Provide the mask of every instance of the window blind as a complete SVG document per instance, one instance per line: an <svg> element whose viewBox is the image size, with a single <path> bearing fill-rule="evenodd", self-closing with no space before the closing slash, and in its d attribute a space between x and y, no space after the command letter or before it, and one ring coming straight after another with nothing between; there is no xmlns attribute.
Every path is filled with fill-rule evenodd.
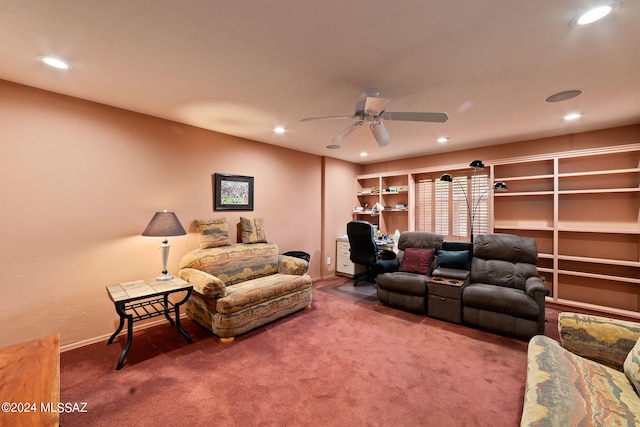
<svg viewBox="0 0 640 427"><path fill-rule="evenodd" d="M444 182L430 177L419 177L417 181L416 202L416 230L421 231L432 231L446 236L469 237L471 233L471 219L467 202L467 195L474 217L473 231L475 235L488 232L488 175L483 174L474 176L461 175L453 178L453 183Z"/></svg>

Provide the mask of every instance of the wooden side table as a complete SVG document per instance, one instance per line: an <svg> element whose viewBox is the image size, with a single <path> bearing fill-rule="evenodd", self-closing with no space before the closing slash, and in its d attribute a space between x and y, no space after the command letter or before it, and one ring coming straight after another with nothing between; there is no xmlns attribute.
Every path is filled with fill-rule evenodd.
<svg viewBox="0 0 640 427"><path fill-rule="evenodd" d="M193 286L179 278L175 277L170 280L154 280L146 281L140 280L106 286L108 295L113 302L120 319L119 326L106 343L110 345L123 328L125 320L127 320L127 341L117 364L116 370L121 369L125 358L131 346L133 335L133 323L137 321L164 315L173 327L174 321L169 315L175 312L175 324L178 330L186 339L188 343L192 343L192 339L182 327L180 321L180 306L189 299ZM169 295L178 292L185 292L184 298L175 304L168 300Z"/></svg>

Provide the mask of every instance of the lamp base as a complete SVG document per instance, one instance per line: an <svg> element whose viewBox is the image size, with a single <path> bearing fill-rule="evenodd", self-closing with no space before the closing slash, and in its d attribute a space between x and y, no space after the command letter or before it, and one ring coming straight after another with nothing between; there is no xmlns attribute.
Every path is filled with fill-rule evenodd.
<svg viewBox="0 0 640 427"><path fill-rule="evenodd" d="M168 281L173 279L174 277L174 276L167 274L164 273L159 276L156 277L156 280L161 281Z"/></svg>

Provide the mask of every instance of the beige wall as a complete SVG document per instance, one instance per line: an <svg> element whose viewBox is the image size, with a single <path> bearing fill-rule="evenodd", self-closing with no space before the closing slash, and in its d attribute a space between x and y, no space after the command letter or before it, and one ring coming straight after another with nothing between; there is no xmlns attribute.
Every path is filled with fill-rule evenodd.
<svg viewBox="0 0 640 427"><path fill-rule="evenodd" d="M477 158L487 161L540 153L640 142L640 125L374 164L362 166L241 139L6 82L0 80L0 193L3 205L0 221L0 292L2 296L0 347L54 333L61 333L63 348L107 338L117 324L117 316L104 288L107 284L156 276L161 268L159 239L139 236L156 210L174 210L190 234L171 238L170 272L175 274L180 256L197 247L197 237L191 224L193 219L225 216L233 227L242 214L264 217L269 239L278 243L281 251L301 250L312 254L310 273L315 279L335 274L335 237L345 234L355 200L355 176L360 174L462 164ZM211 174L216 172L255 176L255 208L253 212L213 212Z"/></svg>
<svg viewBox="0 0 640 427"><path fill-rule="evenodd" d="M3 305L0 315L0 347L59 332L63 347L110 335L117 324L117 316L104 288L110 283L155 277L161 270L160 239L139 236L155 212L164 209L175 211L189 235L169 238L171 246L169 271L176 274L180 256L197 247L197 237L191 223L193 219L225 216L232 227L236 225L241 215L264 217L269 239L277 243L282 251L301 250L312 254L311 276L321 277L322 179L322 157L237 138L6 82L0 80L0 160L0 191L3 206L0 224L0 289ZM213 212L211 174L216 172L255 176L255 208L253 212ZM345 189L348 198L353 192Z"/></svg>
<svg viewBox="0 0 640 427"><path fill-rule="evenodd" d="M323 191L324 222L323 229L323 248L324 256L322 262L323 276L335 274L336 259L336 238L346 234L346 225L352 218L353 207L357 205L355 177L361 173L361 166L330 158L324 158ZM330 264L325 263L330 256Z"/></svg>

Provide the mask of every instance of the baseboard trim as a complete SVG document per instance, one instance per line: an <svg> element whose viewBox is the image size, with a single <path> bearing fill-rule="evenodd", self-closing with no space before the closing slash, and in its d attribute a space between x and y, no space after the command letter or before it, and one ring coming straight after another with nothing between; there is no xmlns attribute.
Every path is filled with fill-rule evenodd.
<svg viewBox="0 0 640 427"><path fill-rule="evenodd" d="M60 352L62 353L71 350L100 342L104 342L106 346L106 341L110 338L113 332L107 334L92 338L80 341L65 345L60 347ZM156 326L163 323L167 322L166 318L162 318L151 321L143 323L136 325L134 322L133 330L134 332L142 330ZM126 335L126 326L118 336ZM180 317L181 319L186 318L186 314L183 313Z"/></svg>

